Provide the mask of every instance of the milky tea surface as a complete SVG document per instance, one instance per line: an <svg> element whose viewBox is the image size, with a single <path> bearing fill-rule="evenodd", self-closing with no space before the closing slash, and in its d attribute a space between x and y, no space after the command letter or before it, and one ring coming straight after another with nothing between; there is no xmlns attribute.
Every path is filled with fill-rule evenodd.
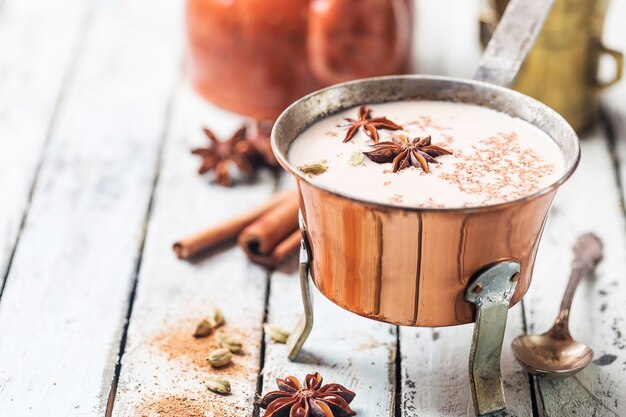
<svg viewBox="0 0 626 417"><path fill-rule="evenodd" d="M361 130L348 142L344 143L348 123L345 118L357 119L358 107L338 113L314 123L293 142L288 151L288 161L297 168L313 164L321 164L328 169L319 175L309 174L312 180L342 194L362 200L408 207L454 208L490 205L518 199L551 185L563 175L564 159L559 149L552 139L539 129L524 121L480 106L459 103L428 101L403 101L369 105L372 118L385 117L401 126L402 130L378 130L380 143L402 134L411 139L428 135L432 136L432 143L453 153L436 157L437 164L429 162L429 174L418 167L411 166L394 173L391 162L378 163L360 155L372 150L373 140Z"/></svg>

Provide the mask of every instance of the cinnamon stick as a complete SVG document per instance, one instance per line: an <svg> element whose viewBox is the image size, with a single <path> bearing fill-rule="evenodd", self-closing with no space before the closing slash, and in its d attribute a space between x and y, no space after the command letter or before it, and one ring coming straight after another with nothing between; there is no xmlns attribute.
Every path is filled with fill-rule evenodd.
<svg viewBox="0 0 626 417"><path fill-rule="evenodd" d="M221 224L184 238L178 241L173 244L173 249L178 258L183 259L187 259L220 243L233 239L245 228L259 218L269 210L283 205L287 203L297 202L297 198L295 192L290 190L274 194L271 199L264 203Z"/></svg>
<svg viewBox="0 0 626 417"><path fill-rule="evenodd" d="M285 200L281 205L273 207L243 230L239 236L238 240L240 247L249 255L256 255L267 256L272 254L276 247L298 229L298 201L296 197Z"/></svg>
<svg viewBox="0 0 626 417"><path fill-rule="evenodd" d="M279 266L292 255L295 254L300 246L301 234L299 230L296 230L276 246L270 255L259 255L248 252L246 252L250 260L255 263L271 268L275 268Z"/></svg>

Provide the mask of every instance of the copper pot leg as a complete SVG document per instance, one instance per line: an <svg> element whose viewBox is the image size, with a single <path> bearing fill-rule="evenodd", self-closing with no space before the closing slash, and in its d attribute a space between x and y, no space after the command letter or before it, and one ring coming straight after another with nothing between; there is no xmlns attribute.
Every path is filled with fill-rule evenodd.
<svg viewBox="0 0 626 417"><path fill-rule="evenodd" d="M309 278L311 258L311 252L307 236L303 219L301 213L299 213L299 224L302 236L300 252L299 269L301 292L304 310L304 315L291 333L287 341L288 358L292 361L296 359L311 331L313 324L313 310L312 301Z"/></svg>
<svg viewBox="0 0 626 417"><path fill-rule="evenodd" d="M476 313L475 324L469 360L469 370L471 391L476 415L482 416L506 409L500 366L500 359L510 300L517 285L516 275L520 272L520 266L518 262L513 260L506 260L491 265L475 276L466 290L465 299L476 306Z"/></svg>

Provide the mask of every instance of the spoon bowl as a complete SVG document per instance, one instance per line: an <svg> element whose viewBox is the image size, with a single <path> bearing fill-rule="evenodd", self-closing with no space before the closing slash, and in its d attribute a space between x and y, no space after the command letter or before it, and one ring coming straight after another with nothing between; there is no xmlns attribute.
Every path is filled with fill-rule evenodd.
<svg viewBox="0 0 626 417"><path fill-rule="evenodd" d="M549 333L538 335L531 335L519 336L514 339L511 346L514 355L518 361L530 374L546 376L552 378L564 378L573 375L588 365L591 361L593 357L593 351L587 346L572 339L562 339L556 338Z"/></svg>
<svg viewBox="0 0 626 417"><path fill-rule="evenodd" d="M571 273L560 308L558 315L551 329L545 333L538 335L524 335L516 337L511 344L512 351L518 362L531 374L544 376L552 378L564 378L572 375L580 371L590 363L593 357L593 352L589 347L574 340L570 334L568 325L570 311L575 291L584 276L591 272L603 257L603 245L600 239L593 233L587 233L578 238L573 248L574 256Z"/></svg>

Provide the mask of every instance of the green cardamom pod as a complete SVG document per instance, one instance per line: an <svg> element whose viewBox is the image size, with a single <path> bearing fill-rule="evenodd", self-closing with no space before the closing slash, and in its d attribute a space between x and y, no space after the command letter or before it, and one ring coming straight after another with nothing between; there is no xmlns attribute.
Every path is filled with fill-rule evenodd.
<svg viewBox="0 0 626 417"><path fill-rule="evenodd" d="M310 175L316 176L324 173L328 170L328 166L324 164L320 163L312 163L314 164L305 165L298 167L303 173Z"/></svg>
<svg viewBox="0 0 626 417"><path fill-rule="evenodd" d="M264 327L265 332L269 335L271 339L278 343L286 343L287 340L290 334L290 332L279 326L265 322Z"/></svg>
<svg viewBox="0 0 626 417"><path fill-rule="evenodd" d="M229 380L225 378L213 375L208 377L205 384L208 389L218 394L227 395L231 393L231 388Z"/></svg>
<svg viewBox="0 0 626 417"><path fill-rule="evenodd" d="M232 338L227 335L221 330L216 333L216 338L221 347L227 349L233 353L237 353L241 351L242 347L242 342L237 339Z"/></svg>
<svg viewBox="0 0 626 417"><path fill-rule="evenodd" d="M207 320L201 320L197 325L193 334L193 337L198 338L206 337L210 335L212 331L213 327Z"/></svg>
<svg viewBox="0 0 626 417"><path fill-rule="evenodd" d="M216 308L212 308L209 312L208 321L214 328L223 325L225 322L224 316L220 310Z"/></svg>
<svg viewBox="0 0 626 417"><path fill-rule="evenodd" d="M232 354L230 350L224 348L220 348L209 353L208 359L207 359L210 364L214 367L222 367L227 365L231 362L232 358Z"/></svg>
<svg viewBox="0 0 626 417"><path fill-rule="evenodd" d="M349 159L349 163L353 166L358 166L363 164L364 162L365 154L364 156L363 152L357 151L352 154Z"/></svg>

